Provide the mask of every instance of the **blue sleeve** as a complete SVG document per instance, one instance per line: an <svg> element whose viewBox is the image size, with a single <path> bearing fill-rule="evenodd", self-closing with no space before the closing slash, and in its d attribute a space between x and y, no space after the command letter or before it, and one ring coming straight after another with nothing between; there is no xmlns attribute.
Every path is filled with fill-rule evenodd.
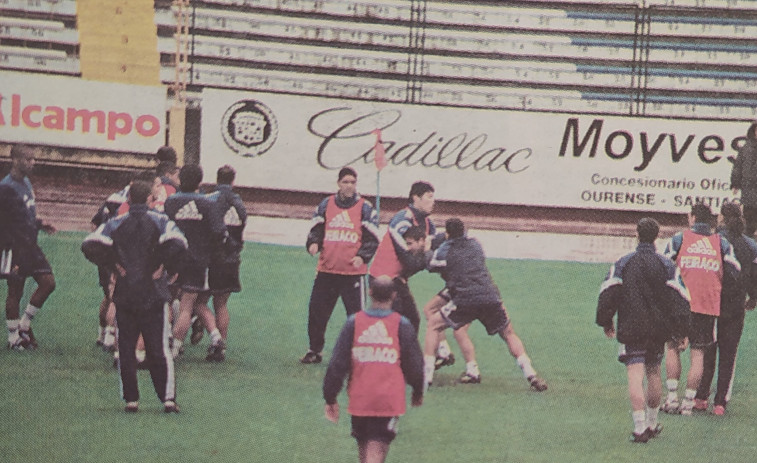
<svg viewBox="0 0 757 463"><path fill-rule="evenodd" d="M663 253L666 257L673 261L677 259L682 243L683 239L683 232L678 232L672 237L670 241L667 245Z"/></svg>
<svg viewBox="0 0 757 463"><path fill-rule="evenodd" d="M357 253L367 264L374 256L379 244L379 220L377 212L371 203L366 200L363 204L361 215L362 238L361 245Z"/></svg>
<svg viewBox="0 0 757 463"><path fill-rule="evenodd" d="M427 267L430 272L442 272L446 270L447 262L447 256L449 248L449 242L445 241L434 251L429 262L428 263Z"/></svg>
<svg viewBox="0 0 757 463"><path fill-rule="evenodd" d="M331 358L325 375L323 385L323 395L324 399L327 404L333 404L337 402L337 397L343 386L344 380L351 371L351 362L352 342L354 337L355 319L354 315L348 318L340 333L335 346L332 352Z"/></svg>
<svg viewBox="0 0 757 463"><path fill-rule="evenodd" d="M414 328L408 319L403 316L399 329L400 354L401 366L406 383L412 387L414 397L422 396L423 392L424 370L424 363L423 354Z"/></svg>
<svg viewBox="0 0 757 463"><path fill-rule="evenodd" d="M99 266L109 267L115 264L116 257L111 236L114 226L114 220L101 225L93 232L86 237L81 246L81 250L87 260Z"/></svg>
<svg viewBox="0 0 757 463"><path fill-rule="evenodd" d="M317 206L311 220L311 228L306 240L306 250L313 244L318 244L319 249L322 249L325 232L325 218L326 210L330 197L327 197Z"/></svg>

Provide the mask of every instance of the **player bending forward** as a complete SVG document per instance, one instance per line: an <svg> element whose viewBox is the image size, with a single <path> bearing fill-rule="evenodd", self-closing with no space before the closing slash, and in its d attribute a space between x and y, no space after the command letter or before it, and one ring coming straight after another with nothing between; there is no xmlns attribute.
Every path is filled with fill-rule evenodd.
<svg viewBox="0 0 757 463"><path fill-rule="evenodd" d="M498 334L507 344L510 353L514 358L532 388L537 391L547 391L547 383L537 375L526 352L524 345L514 330L500 296L499 290L493 281L486 265L486 258L479 242L466 236L463 222L457 218L450 218L445 224L447 239L433 254L429 263L429 271L441 273L447 284L451 299L440 311L433 314L428 318L424 349L424 370L426 387L432 383L435 368L436 352L439 340L438 332L450 327L456 330L476 320L480 321L485 327L489 335Z"/></svg>

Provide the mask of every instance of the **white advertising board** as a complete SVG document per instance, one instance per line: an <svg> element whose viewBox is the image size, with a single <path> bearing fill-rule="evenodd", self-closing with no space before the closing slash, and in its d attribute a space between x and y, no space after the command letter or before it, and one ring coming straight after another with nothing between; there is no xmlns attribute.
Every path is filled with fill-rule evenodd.
<svg viewBox="0 0 757 463"><path fill-rule="evenodd" d="M517 205L670 212L688 212L692 203L701 199L716 209L725 201L733 200L729 180L732 162L750 124L744 123L538 113L409 105L263 93L207 89L203 92L201 163L210 182L219 166L229 164L237 169L237 185L326 193L335 191L337 170L348 164L358 171L360 192L375 195L377 178L374 162L375 129L380 129L389 165L380 172L381 196L406 197L412 182L425 179L435 186L437 199Z"/></svg>
<svg viewBox="0 0 757 463"><path fill-rule="evenodd" d="M166 88L162 86L142 86L89 81L80 78L0 71L0 140L7 143L23 143L141 153L154 153L165 141Z"/></svg>

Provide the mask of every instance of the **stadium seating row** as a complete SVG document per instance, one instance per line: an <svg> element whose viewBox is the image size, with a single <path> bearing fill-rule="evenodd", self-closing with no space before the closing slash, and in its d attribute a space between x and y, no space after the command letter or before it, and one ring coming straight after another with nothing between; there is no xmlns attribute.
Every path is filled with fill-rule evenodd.
<svg viewBox="0 0 757 463"><path fill-rule="evenodd" d="M73 74L78 74L80 71L80 64L78 58L70 57L63 51L53 50L36 49L21 47L0 46L0 68L9 69L34 71L46 73Z"/></svg>
<svg viewBox="0 0 757 463"><path fill-rule="evenodd" d="M16 12L33 13L38 13L48 15L51 17L74 17L76 14L76 0L0 0L0 10L4 10Z"/></svg>
<svg viewBox="0 0 757 463"><path fill-rule="evenodd" d="M8 17L0 17L0 38L8 38L26 41L45 42L60 44L73 45L78 44L78 32L74 29L67 29L63 22L50 20L51 21Z"/></svg>

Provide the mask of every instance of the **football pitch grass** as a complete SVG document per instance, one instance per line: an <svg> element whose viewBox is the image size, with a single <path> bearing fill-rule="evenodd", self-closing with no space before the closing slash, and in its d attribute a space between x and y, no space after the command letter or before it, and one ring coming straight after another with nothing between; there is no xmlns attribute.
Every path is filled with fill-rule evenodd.
<svg viewBox="0 0 757 463"><path fill-rule="evenodd" d="M124 414L116 373L109 356L96 347L97 308L101 297L95 266L86 262L79 250L83 233L62 233L40 239L56 274L57 289L33 323L41 348L33 352L0 351L0 461L49 462L357 462L356 442L351 438L346 393L340 395L342 415L338 426L324 420L321 386L329 354L345 316L340 302L329 324L324 364L303 366L297 361L307 348L306 319L315 261L303 248L246 243L242 267L243 292L230 298L231 327L227 362L219 364L204 362L207 337L197 346L189 346L176 365L180 415L165 415L155 395L147 372L140 372L140 413ZM400 421L400 432L389 453L388 462L744 462L757 460L757 401L757 361L753 314L748 314L738 362L734 395L724 418L702 413L689 417L659 415L665 431L647 444L629 444L631 423L624 367L616 361L617 342L606 339L593 321L598 290L609 265L515 260L490 260L490 269L500 288L514 326L524 342L536 369L550 383L548 392L531 392L501 339L488 337L480 323L470 328L483 378L481 385L458 385L454 382L465 366L450 333L449 337L459 363L438 371L422 407L409 410ZM420 306L443 286L438 276L423 273L411 279L411 287ZM6 287L0 282L0 298L5 299ZM24 305L34 284L29 283Z"/></svg>

